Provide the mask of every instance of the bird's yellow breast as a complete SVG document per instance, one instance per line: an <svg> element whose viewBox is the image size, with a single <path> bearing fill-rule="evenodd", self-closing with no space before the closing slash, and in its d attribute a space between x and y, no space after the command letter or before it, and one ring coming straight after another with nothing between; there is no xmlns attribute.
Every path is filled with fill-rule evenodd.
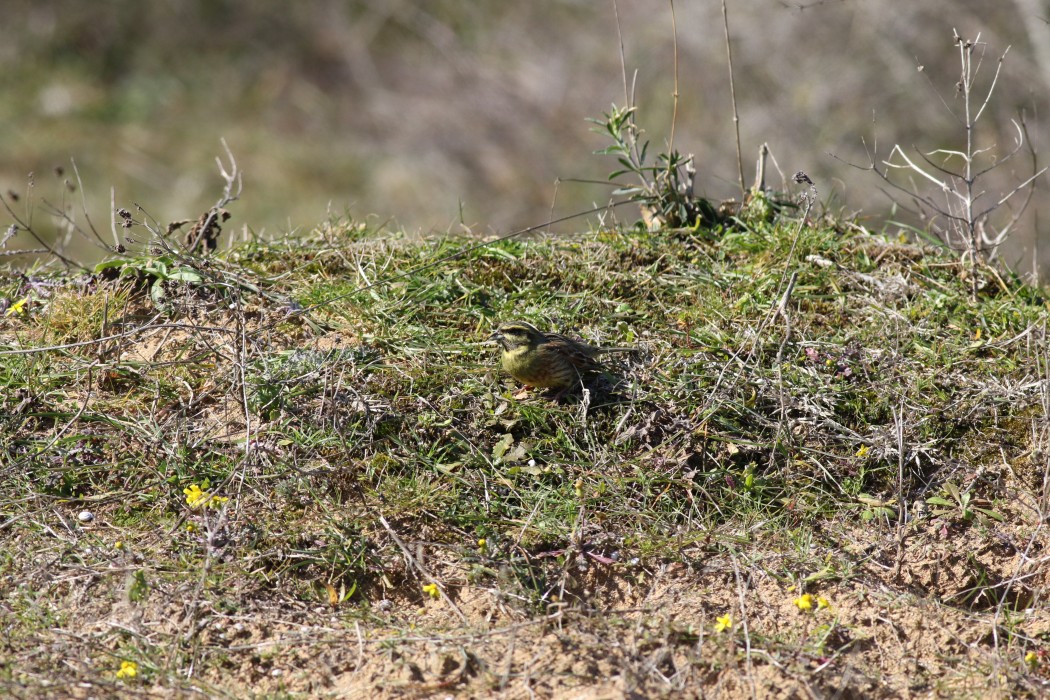
<svg viewBox="0 0 1050 700"><path fill-rule="evenodd" d="M505 371L513 377L524 384L538 388L551 388L568 386L572 381L573 377L566 374L564 363L553 363L543 357L543 353L535 348L524 346L504 351L502 358L502 364Z"/></svg>

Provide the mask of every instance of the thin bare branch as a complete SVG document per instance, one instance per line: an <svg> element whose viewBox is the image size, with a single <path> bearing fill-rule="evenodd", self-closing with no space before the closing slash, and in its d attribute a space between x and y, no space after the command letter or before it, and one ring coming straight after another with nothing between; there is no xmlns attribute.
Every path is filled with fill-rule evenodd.
<svg viewBox="0 0 1050 700"><path fill-rule="evenodd" d="M668 153L673 152L675 132L678 111L679 97L679 66L678 49L677 26L674 4L674 0L669 0L672 23L673 63L673 105L672 118L668 142Z"/></svg>
<svg viewBox="0 0 1050 700"><path fill-rule="evenodd" d="M735 92L735 83L732 59L731 38L728 22L728 13L726 1L722 0L722 11L729 77L735 135L741 197L745 196L747 192L743 168L743 157L742 153L739 122L740 121Z"/></svg>
<svg viewBox="0 0 1050 700"><path fill-rule="evenodd" d="M997 63L996 70L993 76L991 84L989 87L984 100L973 119L973 124L978 121L990 102L1003 66L1005 58L1010 49L1009 45L999 59Z"/></svg>

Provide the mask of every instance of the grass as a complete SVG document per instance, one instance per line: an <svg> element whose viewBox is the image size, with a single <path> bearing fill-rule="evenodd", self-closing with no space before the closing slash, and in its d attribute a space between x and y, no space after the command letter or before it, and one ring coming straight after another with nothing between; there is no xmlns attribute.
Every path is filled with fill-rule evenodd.
<svg viewBox="0 0 1050 700"><path fill-rule="evenodd" d="M136 687L145 692L273 697L501 692L511 697L614 689L648 695L690 691L703 682L732 697L783 687L884 697L934 694L1037 696L1048 682L1047 661L1025 662L1025 653L1045 654L1050 624L1045 608L1047 368L1045 291L1000 270L965 265L939 249L873 234L856 223L826 216L816 221L754 221L707 229L600 228L569 238L498 241L481 248L455 237L420 241L354 221L330 221L304 237L245 243L216 256L165 261L195 274L159 280L147 255L98 275L72 277L45 269L0 277L0 297L28 302L0 320L0 520L3 647L0 683L20 695L85 695ZM642 351L583 392L558 401L534 392L524 397L500 371L486 335L497 322L519 318L603 344L634 344ZM803 613L791 602L804 592L828 597L833 607ZM190 505L184 491L194 485L224 501ZM136 677L116 679L121 660L137 663ZM715 619L728 613L733 626L716 634Z"/></svg>

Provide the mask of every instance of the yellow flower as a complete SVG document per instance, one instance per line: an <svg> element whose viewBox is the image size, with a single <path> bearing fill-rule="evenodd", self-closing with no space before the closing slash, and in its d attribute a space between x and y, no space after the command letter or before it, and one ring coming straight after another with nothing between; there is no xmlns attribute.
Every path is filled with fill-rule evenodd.
<svg viewBox="0 0 1050 700"><path fill-rule="evenodd" d="M134 661L121 661L120 669L116 673L116 677L119 679L131 679L137 677L137 665Z"/></svg>
<svg viewBox="0 0 1050 700"><path fill-rule="evenodd" d="M124 546L122 541L116 541L114 544L114 548L119 550L124 548Z"/></svg>
<svg viewBox="0 0 1050 700"><path fill-rule="evenodd" d="M818 609L830 608L831 606L830 602L827 598L823 596L819 596L817 599Z"/></svg>
<svg viewBox="0 0 1050 700"><path fill-rule="evenodd" d="M191 484L190 487L183 489L187 503L190 507L195 508L202 506L210 507L216 509L229 500L229 497L216 496L207 491L202 489L198 484Z"/></svg>
<svg viewBox="0 0 1050 700"><path fill-rule="evenodd" d="M481 538L477 541L477 545L480 549L484 549L486 545L486 540L485 538Z"/></svg>
<svg viewBox="0 0 1050 700"><path fill-rule="evenodd" d="M187 532L191 533L196 531L196 526L192 523L187 523L186 528Z"/></svg>
<svg viewBox="0 0 1050 700"><path fill-rule="evenodd" d="M793 603L802 611L812 610L815 599L813 595L807 593L794 600Z"/></svg>
<svg viewBox="0 0 1050 700"><path fill-rule="evenodd" d="M29 296L11 304L12 305L5 311L5 316L13 316L25 313L25 306L29 300Z"/></svg>
<svg viewBox="0 0 1050 700"><path fill-rule="evenodd" d="M733 624L731 614L727 614L717 618L715 627L714 628L715 633L721 633L731 629Z"/></svg>
<svg viewBox="0 0 1050 700"><path fill-rule="evenodd" d="M1034 651L1030 651L1025 655L1024 660L1027 666L1031 668L1035 668L1038 664L1038 654Z"/></svg>
<svg viewBox="0 0 1050 700"><path fill-rule="evenodd" d="M191 486L183 489L186 499L187 504L192 507L196 507L200 504L202 500L206 498L208 494L200 488L200 486L196 484L191 484Z"/></svg>
<svg viewBox="0 0 1050 700"><path fill-rule="evenodd" d="M432 598L435 599L439 599L441 595L440 591L436 583L432 583L423 586L422 590Z"/></svg>
<svg viewBox="0 0 1050 700"><path fill-rule="evenodd" d="M863 444L859 449L856 454L857 457L862 458L866 457L870 451L869 447Z"/></svg>

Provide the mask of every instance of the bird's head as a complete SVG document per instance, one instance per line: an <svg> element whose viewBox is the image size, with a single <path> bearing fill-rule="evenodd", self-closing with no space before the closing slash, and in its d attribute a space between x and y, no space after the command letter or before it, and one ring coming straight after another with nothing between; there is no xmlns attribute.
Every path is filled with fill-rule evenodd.
<svg viewBox="0 0 1050 700"><path fill-rule="evenodd" d="M505 350L509 351L520 348L534 347L543 341L545 335L529 323L519 321L501 324L489 337L495 339Z"/></svg>

